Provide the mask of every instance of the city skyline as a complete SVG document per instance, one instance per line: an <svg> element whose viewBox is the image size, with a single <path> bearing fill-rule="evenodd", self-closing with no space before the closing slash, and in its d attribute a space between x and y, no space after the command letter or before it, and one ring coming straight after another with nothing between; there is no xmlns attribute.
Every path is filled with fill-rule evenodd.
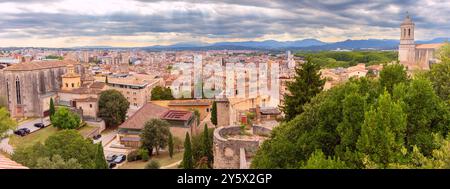
<svg viewBox="0 0 450 189"><path fill-rule="evenodd" d="M219 1L195 1L191 0L177 1L129 0L92 1L56 0L46 0L42 1L26 0L16 1L0 0L0 35L0 46L5 47L65 47L88 46L136 47L159 45L170 45L180 43L204 43L271 40L290 41L312 38L327 42L334 42L349 39L399 39L398 26L406 15L406 10L410 13L418 28L416 32L416 38L420 40L426 40L438 37L450 37L450 26L448 22L450 13L450 2L437 0L417 1L400 0L371 2L363 2L355 0L329 1L316 2L312 1L250 1L242 2L231 0Z"/></svg>

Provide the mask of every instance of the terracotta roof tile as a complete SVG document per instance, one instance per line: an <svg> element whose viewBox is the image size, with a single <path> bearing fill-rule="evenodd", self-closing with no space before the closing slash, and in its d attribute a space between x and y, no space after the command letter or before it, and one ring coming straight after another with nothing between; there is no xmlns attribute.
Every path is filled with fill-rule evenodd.
<svg viewBox="0 0 450 189"><path fill-rule="evenodd" d="M0 154L0 169L28 169L28 168L8 158L7 158L4 156Z"/></svg>
<svg viewBox="0 0 450 189"><path fill-rule="evenodd" d="M446 44L444 43L438 43L434 44L420 44L416 45L416 48L419 49L436 49L441 47Z"/></svg>
<svg viewBox="0 0 450 189"><path fill-rule="evenodd" d="M152 103L147 103L132 116L127 119L123 124L119 126L119 128L132 129L143 129L145 123L151 119L156 118L161 118L161 116L165 114L168 110L169 109Z"/></svg>
<svg viewBox="0 0 450 189"><path fill-rule="evenodd" d="M61 67L66 67L67 65L74 64L78 64L78 63L72 60L64 60L62 61L37 61L27 62L15 64L6 68L5 67L5 71L26 71L43 69L47 69Z"/></svg>

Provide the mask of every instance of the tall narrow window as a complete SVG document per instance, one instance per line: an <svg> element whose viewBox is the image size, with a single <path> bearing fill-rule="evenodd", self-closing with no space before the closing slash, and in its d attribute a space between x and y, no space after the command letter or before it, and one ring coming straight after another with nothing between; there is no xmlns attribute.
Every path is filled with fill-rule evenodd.
<svg viewBox="0 0 450 189"><path fill-rule="evenodd" d="M7 102L9 105L10 100L9 87L9 82L7 78L6 83L7 97Z"/></svg>
<svg viewBox="0 0 450 189"><path fill-rule="evenodd" d="M408 37L412 36L411 35L411 29L408 29Z"/></svg>
<svg viewBox="0 0 450 189"><path fill-rule="evenodd" d="M17 104L22 104L21 95L21 87L20 82L18 77L16 77L16 94Z"/></svg>
<svg viewBox="0 0 450 189"><path fill-rule="evenodd" d="M406 37L406 29L404 29L403 34L404 37Z"/></svg>

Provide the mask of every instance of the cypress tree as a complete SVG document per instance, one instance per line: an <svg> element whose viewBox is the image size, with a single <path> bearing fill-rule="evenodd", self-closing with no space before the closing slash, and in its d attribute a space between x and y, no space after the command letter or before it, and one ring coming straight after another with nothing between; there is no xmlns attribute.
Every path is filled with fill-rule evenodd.
<svg viewBox="0 0 450 189"><path fill-rule="evenodd" d="M212 147L212 138L213 137L209 136L209 131L207 125L207 124L204 125L203 140L203 156L207 157L208 159L208 166L211 167L212 162L213 158Z"/></svg>
<svg viewBox="0 0 450 189"><path fill-rule="evenodd" d="M212 106L211 113L211 121L216 127L217 125L217 103L215 102L214 101Z"/></svg>
<svg viewBox="0 0 450 189"><path fill-rule="evenodd" d="M295 69L296 75L293 82L289 82L287 85L289 93L284 95L285 103L281 108L285 115L285 120L287 121L291 120L303 112L303 105L307 103L315 96L322 91L324 86L325 80L321 79L321 75L319 72L320 66L312 62L312 58L308 57L305 63L300 68L298 67Z"/></svg>
<svg viewBox="0 0 450 189"><path fill-rule="evenodd" d="M105 158L102 144L101 142L97 144L97 150L95 162L95 169L107 169L108 167L108 165Z"/></svg>
<svg viewBox="0 0 450 189"><path fill-rule="evenodd" d="M169 155L171 159L173 156L174 145L173 138L172 134L170 132L168 141Z"/></svg>
<svg viewBox="0 0 450 189"><path fill-rule="evenodd" d="M186 133L186 136L184 144L184 153L182 165L184 169L193 169L193 160L191 144L190 139L189 133Z"/></svg>
<svg viewBox="0 0 450 189"><path fill-rule="evenodd" d="M50 105L49 109L50 119L55 113L55 108L53 98L51 98L50 101Z"/></svg>

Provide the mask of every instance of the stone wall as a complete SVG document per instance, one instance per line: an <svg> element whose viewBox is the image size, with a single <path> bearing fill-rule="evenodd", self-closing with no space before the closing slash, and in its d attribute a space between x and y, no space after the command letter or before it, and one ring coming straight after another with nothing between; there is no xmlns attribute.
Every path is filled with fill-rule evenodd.
<svg viewBox="0 0 450 189"><path fill-rule="evenodd" d="M214 147L213 151L214 155L214 163L213 167L216 169L239 169L241 166L241 160L244 158L241 158L241 149L243 149L245 154L245 158L250 158L254 156L260 145L262 141L261 139L250 138L246 139L228 138L227 135L239 135L241 131L240 126L229 126L225 127L220 127L214 131ZM270 129L258 126L253 126L253 130L257 135L262 134L266 137L271 131ZM248 165L243 165L244 167L248 167Z"/></svg>

